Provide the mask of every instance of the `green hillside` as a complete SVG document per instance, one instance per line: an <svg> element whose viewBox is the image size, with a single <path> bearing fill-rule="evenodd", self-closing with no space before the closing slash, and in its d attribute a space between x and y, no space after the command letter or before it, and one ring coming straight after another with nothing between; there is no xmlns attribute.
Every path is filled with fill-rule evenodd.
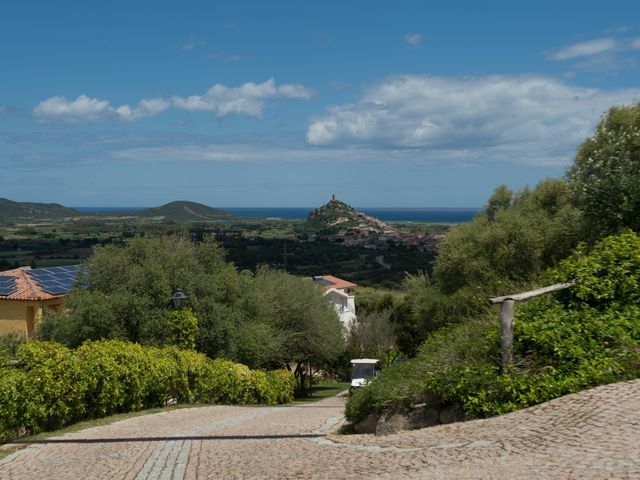
<svg viewBox="0 0 640 480"><path fill-rule="evenodd" d="M4 198L0 198L0 220L39 220L56 219L81 216L83 214L77 210L54 203L48 204L43 203L21 202L15 202Z"/></svg>
<svg viewBox="0 0 640 480"><path fill-rule="evenodd" d="M174 201L159 207L149 208L135 213L134 216L147 217L163 217L163 219L179 222L210 221L225 219L229 218L231 214L222 210L216 209L199 203L187 201Z"/></svg>

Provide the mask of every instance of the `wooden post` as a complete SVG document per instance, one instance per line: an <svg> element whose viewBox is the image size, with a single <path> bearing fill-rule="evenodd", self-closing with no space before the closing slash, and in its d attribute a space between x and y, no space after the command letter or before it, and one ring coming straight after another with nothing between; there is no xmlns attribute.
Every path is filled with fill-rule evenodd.
<svg viewBox="0 0 640 480"><path fill-rule="evenodd" d="M512 350L514 334L514 318L515 302L527 300L548 293L573 287L576 281L572 280L568 282L556 284L527 292L492 298L489 300L491 304L501 304L501 337L500 335L502 358L502 369L505 370L513 361L513 355Z"/></svg>
<svg viewBox="0 0 640 480"><path fill-rule="evenodd" d="M512 350L514 334L514 315L515 301L512 299L507 299L502 302L501 309L501 336L500 336L502 356L502 369L505 370L512 363L513 359Z"/></svg>

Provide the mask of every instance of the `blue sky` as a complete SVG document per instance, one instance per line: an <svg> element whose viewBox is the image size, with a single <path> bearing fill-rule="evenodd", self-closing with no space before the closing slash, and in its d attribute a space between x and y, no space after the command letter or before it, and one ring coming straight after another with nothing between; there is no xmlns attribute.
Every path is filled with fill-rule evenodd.
<svg viewBox="0 0 640 480"><path fill-rule="evenodd" d="M197 2L139 1L19 1L0 5L0 197L23 201L57 202L72 206L151 206L182 198L217 206L318 206L335 195L360 207L481 207L495 186L504 183L516 189L564 173L575 151L610 105L640 102L640 3L634 1L496 2L271 1Z"/></svg>

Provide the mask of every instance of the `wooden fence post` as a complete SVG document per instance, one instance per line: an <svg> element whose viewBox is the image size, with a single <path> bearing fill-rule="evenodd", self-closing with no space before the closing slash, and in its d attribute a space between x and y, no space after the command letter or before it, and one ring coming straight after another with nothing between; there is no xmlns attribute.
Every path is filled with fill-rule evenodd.
<svg viewBox="0 0 640 480"><path fill-rule="evenodd" d="M514 317L515 301L512 299L507 299L502 302L501 309L501 333L500 337L502 357L502 369L504 370L513 362L513 356L512 352L514 333Z"/></svg>
<svg viewBox="0 0 640 480"><path fill-rule="evenodd" d="M501 304L501 333L500 337L502 358L502 370L504 371L513 361L513 355L512 351L513 347L514 331L514 318L515 302L527 300L544 294L573 287L576 281L572 280L568 282L556 284L531 291L510 295L492 298L489 300L491 304Z"/></svg>

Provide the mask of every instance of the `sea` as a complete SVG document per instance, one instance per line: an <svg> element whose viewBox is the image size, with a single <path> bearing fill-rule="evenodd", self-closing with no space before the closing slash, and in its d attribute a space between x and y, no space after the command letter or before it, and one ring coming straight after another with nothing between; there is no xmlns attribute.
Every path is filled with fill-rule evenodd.
<svg viewBox="0 0 640 480"><path fill-rule="evenodd" d="M353 207L358 211L387 222L443 223L461 223L470 221L480 212L481 208L381 208ZM237 217L253 217L289 220L304 220L313 208L309 207L293 207L289 208L279 207L216 207L221 210L226 211ZM147 207L72 207L84 213L103 214L113 213L120 214L143 210Z"/></svg>

